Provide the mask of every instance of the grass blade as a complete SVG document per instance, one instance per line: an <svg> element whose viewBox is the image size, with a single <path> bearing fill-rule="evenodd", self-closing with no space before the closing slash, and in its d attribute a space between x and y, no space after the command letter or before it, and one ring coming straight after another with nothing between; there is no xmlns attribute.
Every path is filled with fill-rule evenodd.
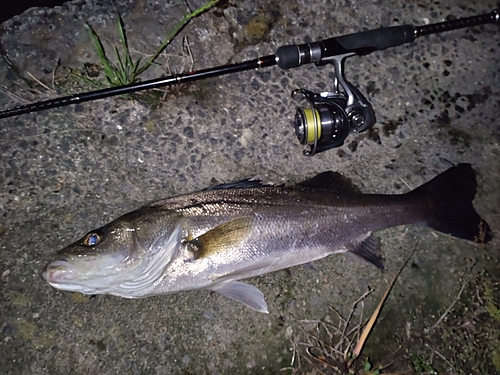
<svg viewBox="0 0 500 375"><path fill-rule="evenodd" d="M85 24L90 37L104 70L105 78L111 87L130 84L136 82L138 75L142 73L150 67L166 47L190 20L214 6L220 0L211 0L199 8L183 16L152 56L141 66L141 56L134 62L131 55L122 18L118 16L118 32L122 50L123 48L123 55L120 54L118 47L114 46L116 65L112 63L107 56L105 49L99 37L89 24Z"/></svg>
<svg viewBox="0 0 500 375"><path fill-rule="evenodd" d="M220 0L211 0L199 8L190 13L186 14L177 24L172 31L168 34L166 38L163 42L158 48L153 55L143 66L138 69L137 74L138 75L145 71L156 59L172 40L184 27L189 21L214 6Z"/></svg>
<svg viewBox="0 0 500 375"><path fill-rule="evenodd" d="M110 77L113 76L113 71L112 64L108 58L102 43L99 37L96 33L90 26L91 25L85 24L86 27L92 42L94 46L102 65L103 65L106 77Z"/></svg>

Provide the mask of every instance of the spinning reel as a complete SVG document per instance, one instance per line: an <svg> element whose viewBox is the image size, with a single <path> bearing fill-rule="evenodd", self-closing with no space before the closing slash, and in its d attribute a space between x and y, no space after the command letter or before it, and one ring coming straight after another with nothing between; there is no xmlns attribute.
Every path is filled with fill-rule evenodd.
<svg viewBox="0 0 500 375"><path fill-rule="evenodd" d="M277 53L239 63L210 68L162 78L47 100L0 111L0 119L43 110L149 89L161 87L258 68L263 68L277 65L282 69L290 69L309 63L320 65L333 63L335 74L332 92L315 93L304 89L293 90L292 97L300 102L305 100L307 107L297 107L294 123L295 132L301 144L309 147L303 153L309 156L342 145L350 132L360 133L372 127L376 121L372 106L356 87L346 80L343 73L343 63L346 58L354 55L363 56L376 51L409 43L422 36L484 24L500 24L500 7L489 13L420 26L406 25L387 27L334 37L310 43L278 47Z"/></svg>
<svg viewBox="0 0 500 375"><path fill-rule="evenodd" d="M344 59L352 54L335 56L331 59L335 69L334 92L328 92L314 93L305 89L297 89L292 92L292 97L300 102L307 101L308 107L298 107L294 119L295 134L302 145L307 145L308 149L304 150L304 155L311 156L318 152L341 146L351 132L360 133L372 127L376 121L375 115L371 105L358 89L345 79L343 72Z"/></svg>

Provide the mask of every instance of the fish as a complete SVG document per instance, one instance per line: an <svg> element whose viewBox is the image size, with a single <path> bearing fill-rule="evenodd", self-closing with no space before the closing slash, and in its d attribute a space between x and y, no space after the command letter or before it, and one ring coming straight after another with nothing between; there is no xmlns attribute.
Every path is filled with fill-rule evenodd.
<svg viewBox="0 0 500 375"><path fill-rule="evenodd" d="M269 185L250 179L220 185L200 191L164 199L148 204L84 235L81 239L59 251L43 270L41 276L48 284L57 289L94 295L105 294L127 298L140 298L201 289L215 292L239 302L259 312L268 313L268 308L263 294L258 288L241 280L318 260L334 253L348 253L356 255L379 268L385 269L379 243L373 233L389 227L412 224L428 226L436 231L477 243L486 243L492 239L491 228L476 211L472 203L477 191L476 174L470 164L463 163L453 166L416 189L404 194L393 195L363 194L346 178L336 172L324 172L293 186Z"/></svg>

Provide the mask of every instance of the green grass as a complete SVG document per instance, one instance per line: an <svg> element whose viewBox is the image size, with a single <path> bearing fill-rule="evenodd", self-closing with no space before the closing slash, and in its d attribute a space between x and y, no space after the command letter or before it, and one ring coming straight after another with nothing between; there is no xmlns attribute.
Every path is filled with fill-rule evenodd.
<svg viewBox="0 0 500 375"><path fill-rule="evenodd" d="M163 42L156 50L150 58L142 62L142 56L134 60L131 55L124 27L123 20L119 16L117 24L121 48L122 53L115 44L112 52L114 59L110 59L106 50L99 36L90 25L86 24L86 27L97 54L102 65L107 84L111 87L121 86L134 83L140 80L138 76L148 69L155 61L162 52L189 21L214 6L220 0L211 0L199 8L189 13L185 14L170 33L166 37ZM103 86L97 81L89 78L79 77L98 86Z"/></svg>

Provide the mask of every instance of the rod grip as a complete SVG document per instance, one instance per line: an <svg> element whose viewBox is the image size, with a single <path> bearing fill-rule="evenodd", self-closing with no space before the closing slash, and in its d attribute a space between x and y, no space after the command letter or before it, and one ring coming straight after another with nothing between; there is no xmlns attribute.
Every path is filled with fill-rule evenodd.
<svg viewBox="0 0 500 375"><path fill-rule="evenodd" d="M397 46L413 41L415 38L414 26L410 25L387 27L371 30L356 33L325 40L323 43L327 49L329 44L335 45L337 43L348 52L353 52L359 55L365 55L375 51Z"/></svg>
<svg viewBox="0 0 500 375"><path fill-rule="evenodd" d="M415 38L415 28L411 25L404 25L400 26L388 27L378 29L365 31L327 39L322 41L298 45L290 45L279 47L276 54L278 66L283 69L288 69L312 62L317 63L325 62L335 56L350 54L365 55L375 51L397 46L405 43L412 42Z"/></svg>

